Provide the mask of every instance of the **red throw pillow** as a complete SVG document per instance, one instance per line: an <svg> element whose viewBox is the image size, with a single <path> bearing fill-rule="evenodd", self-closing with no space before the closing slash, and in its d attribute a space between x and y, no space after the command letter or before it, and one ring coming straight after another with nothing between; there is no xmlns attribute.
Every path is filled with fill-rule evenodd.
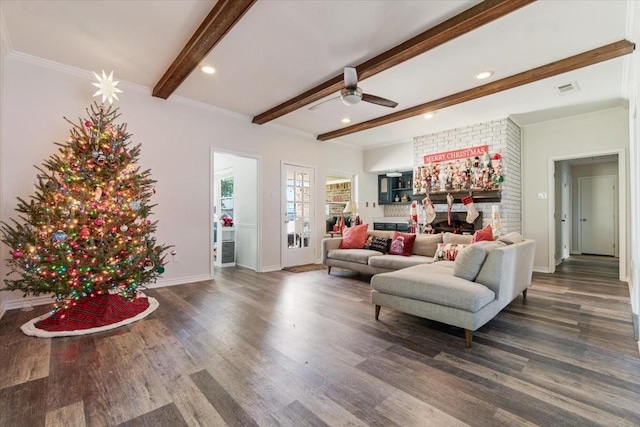
<svg viewBox="0 0 640 427"><path fill-rule="evenodd" d="M489 224L484 228L475 232L472 237L471 243L473 243L481 241L493 241L493 232L492 228L490 224Z"/></svg>
<svg viewBox="0 0 640 427"><path fill-rule="evenodd" d="M393 236L389 252L389 254L407 256L411 256L414 244L416 239L416 234L402 233L396 231Z"/></svg>
<svg viewBox="0 0 640 427"><path fill-rule="evenodd" d="M342 233L343 235L342 240L340 245L340 249L363 249L367 238L367 234L368 224L363 224L357 226L344 228Z"/></svg>

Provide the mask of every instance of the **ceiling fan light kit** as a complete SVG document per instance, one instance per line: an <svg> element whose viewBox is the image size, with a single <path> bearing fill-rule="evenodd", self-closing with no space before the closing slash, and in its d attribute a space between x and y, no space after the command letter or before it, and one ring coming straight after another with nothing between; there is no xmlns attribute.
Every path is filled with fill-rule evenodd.
<svg viewBox="0 0 640 427"><path fill-rule="evenodd" d="M346 88L346 87L341 90L340 95L341 100L344 104L348 106L352 106L358 104L362 99L362 89L358 87L354 88Z"/></svg>

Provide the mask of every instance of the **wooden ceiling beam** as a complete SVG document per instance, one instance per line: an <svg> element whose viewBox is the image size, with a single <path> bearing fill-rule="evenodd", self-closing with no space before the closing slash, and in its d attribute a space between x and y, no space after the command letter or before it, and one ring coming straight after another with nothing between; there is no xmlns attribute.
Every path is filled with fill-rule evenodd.
<svg viewBox="0 0 640 427"><path fill-rule="evenodd" d="M218 0L210 12L192 36L188 42L153 89L152 96L167 99L189 75L215 46L231 29L242 17L257 0Z"/></svg>
<svg viewBox="0 0 640 427"><path fill-rule="evenodd" d="M399 64L471 31L483 25L498 19L536 0L486 0L465 11L373 58L357 66L356 70L360 81ZM303 107L339 91L343 88L343 73L336 76L297 96L253 118L253 123L263 124Z"/></svg>
<svg viewBox="0 0 640 427"><path fill-rule="evenodd" d="M384 125L455 105L510 89L588 66L629 54L634 51L635 45L627 40L622 40L617 42L607 45L570 57L535 68L506 78L425 103L364 122L319 135L316 139L323 141L340 137Z"/></svg>

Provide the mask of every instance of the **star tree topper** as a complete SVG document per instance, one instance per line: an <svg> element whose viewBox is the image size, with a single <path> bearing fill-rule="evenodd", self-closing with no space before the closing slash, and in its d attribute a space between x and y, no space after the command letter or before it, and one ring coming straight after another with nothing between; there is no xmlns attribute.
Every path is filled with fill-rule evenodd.
<svg viewBox="0 0 640 427"><path fill-rule="evenodd" d="M100 89L92 96L98 96L102 95L102 100L103 104L107 99L111 105L114 99L119 100L116 93L122 93L122 90L115 87L120 81L113 81L113 72L112 70L108 77L103 69L101 78L97 73L93 73L98 81L98 83L93 83L91 84Z"/></svg>

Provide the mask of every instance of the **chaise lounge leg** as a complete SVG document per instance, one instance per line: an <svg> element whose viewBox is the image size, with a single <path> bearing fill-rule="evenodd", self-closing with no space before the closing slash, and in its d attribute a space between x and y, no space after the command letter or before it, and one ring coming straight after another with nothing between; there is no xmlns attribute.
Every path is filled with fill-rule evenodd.
<svg viewBox="0 0 640 427"><path fill-rule="evenodd" d="M331 266L328 266L328 274L330 274L331 270Z"/></svg>
<svg viewBox="0 0 640 427"><path fill-rule="evenodd" d="M377 320L379 319L379 315L381 307L380 305L375 305L375 320Z"/></svg>
<svg viewBox="0 0 640 427"><path fill-rule="evenodd" d="M523 299L526 299L527 293L527 289L523 290L522 295L523 293Z"/></svg>
<svg viewBox="0 0 640 427"><path fill-rule="evenodd" d="M466 348L471 348L472 342L472 331L470 330L466 329L464 330L465 336L465 344Z"/></svg>

